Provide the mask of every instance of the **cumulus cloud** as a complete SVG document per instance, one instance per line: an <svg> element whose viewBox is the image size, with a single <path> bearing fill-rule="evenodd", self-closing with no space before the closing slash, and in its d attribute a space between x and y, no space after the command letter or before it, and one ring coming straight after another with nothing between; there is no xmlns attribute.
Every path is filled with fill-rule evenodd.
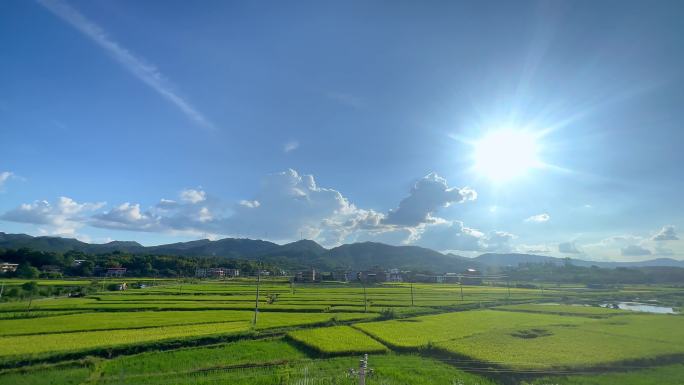
<svg viewBox="0 0 684 385"><path fill-rule="evenodd" d="M489 251L506 252L511 250L510 242L517 237L515 235L504 231L493 231L488 234L486 239L487 249L485 250Z"/></svg>
<svg viewBox="0 0 684 385"><path fill-rule="evenodd" d="M260 206L260 202L256 200L241 200L240 202L239 200L239 205L249 208L256 208Z"/></svg>
<svg viewBox="0 0 684 385"><path fill-rule="evenodd" d="M570 241L572 242L567 242L559 243L558 246L558 250L560 253L569 254L580 254L582 253L580 249L579 249L574 241Z"/></svg>
<svg viewBox="0 0 684 385"><path fill-rule="evenodd" d="M100 214L94 215L91 224L96 227L127 230L146 231L156 231L161 230L160 223L160 218L154 216L150 213L141 211L139 204L133 204L126 202L106 212Z"/></svg>
<svg viewBox="0 0 684 385"><path fill-rule="evenodd" d="M412 243L437 250L480 251L494 251L501 252L510 251L511 247L510 242L516 237L508 232L498 231L494 231L486 234L478 230L464 226L463 222L457 221L448 221L439 219L436 223L431 224L427 224L418 228Z"/></svg>
<svg viewBox="0 0 684 385"><path fill-rule="evenodd" d="M0 172L0 189L2 188L4 183L10 179L13 175L13 173L8 171L3 171L5 172Z"/></svg>
<svg viewBox="0 0 684 385"><path fill-rule="evenodd" d="M675 254L674 250L658 245L656 245L654 254L660 256L667 257L675 255Z"/></svg>
<svg viewBox="0 0 684 385"><path fill-rule="evenodd" d="M35 201L33 203L23 204L18 207L3 214L0 219L8 221L40 225L45 225L49 229L43 229L45 233L61 235L75 235L76 230L81 227L87 219L87 214L99 209L105 205L105 202L93 203L79 203L68 197L60 197L55 203L51 203L45 200Z"/></svg>
<svg viewBox="0 0 684 385"><path fill-rule="evenodd" d="M399 207L390 211L384 220L385 224L404 226L417 226L424 223L435 223L435 218L431 215L440 208L447 207L453 203L459 203L477 199L477 193L473 190L467 187L461 188L449 187L446 180L435 173L430 173L416 182L412 188L408 197L404 198L399 204Z"/></svg>
<svg viewBox="0 0 684 385"><path fill-rule="evenodd" d="M678 236L673 225L666 225L657 233L650 240L657 241L670 241L679 240Z"/></svg>
<svg viewBox="0 0 684 385"><path fill-rule="evenodd" d="M621 249L621 252L622 256L641 256L650 255L652 254L650 250L643 247L639 245L630 245Z"/></svg>
<svg viewBox="0 0 684 385"><path fill-rule="evenodd" d="M534 215L529 217L524 221L526 222L541 223L546 222L550 220L550 215L546 213L541 213L543 214Z"/></svg>
<svg viewBox="0 0 684 385"><path fill-rule="evenodd" d="M90 222L92 226L104 228L134 231L159 232L184 232L206 236L219 233L220 231L216 224L223 212L219 203L215 199L210 199L204 190L186 189L179 192L179 200L162 199L154 206L143 210L140 204L126 202L103 213L93 215Z"/></svg>
<svg viewBox="0 0 684 385"><path fill-rule="evenodd" d="M265 176L258 191L252 196L232 204L224 203L200 189L184 189L173 199L161 199L157 204L147 207L135 202L124 202L102 211L103 204L80 204L63 197L56 208L44 201L35 202L3 214L3 219L39 224L69 224L72 229L85 225L101 228L136 231L194 234L209 237L236 237L265 238L280 242L292 241L304 237L331 246L345 242L364 241L376 241L397 244L415 244L442 250L485 251L508 251L514 235L498 231L486 233L466 226L461 221L447 220L433 215L437 210L454 203L477 199L472 189L450 187L445 179L433 173L418 180L397 208L386 214L370 209L359 208L340 192L334 189L318 186L313 176L289 170Z"/></svg>
<svg viewBox="0 0 684 385"><path fill-rule="evenodd" d="M357 208L337 190L317 186L313 175L300 175L297 171L290 169L283 172L271 174L264 178L261 188L254 199L240 201L233 209L233 214L222 221L221 226L226 232L258 237L265 236L275 240L287 240L298 239L302 235L311 239L318 239L325 243L334 243L346 237L353 230L378 221L370 211Z"/></svg>
<svg viewBox="0 0 684 385"><path fill-rule="evenodd" d="M201 190L191 189L188 189L181 191L180 196L181 200L194 204L201 202L206 200L206 193Z"/></svg>
<svg viewBox="0 0 684 385"><path fill-rule="evenodd" d="M294 140L286 142L283 146L283 150L286 154L287 153L291 152L295 150L299 147L299 142L295 140Z"/></svg>
<svg viewBox="0 0 684 385"><path fill-rule="evenodd" d="M553 250L547 245L543 244L535 245L531 245L521 244L516 247L516 251L524 253L547 254L552 252Z"/></svg>

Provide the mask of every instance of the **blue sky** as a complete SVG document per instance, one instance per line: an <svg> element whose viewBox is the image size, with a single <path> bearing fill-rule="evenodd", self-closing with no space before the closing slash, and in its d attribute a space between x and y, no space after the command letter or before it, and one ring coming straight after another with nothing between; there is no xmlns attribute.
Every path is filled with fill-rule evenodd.
<svg viewBox="0 0 684 385"><path fill-rule="evenodd" d="M205 1L200 4L178 1L8 1L0 2L0 231L75 237L86 241L131 240L152 244L204 238L246 237L285 242L305 237L329 246L364 240L419 245L470 256L485 252L517 251L600 260L638 260L665 256L684 259L684 245L676 231L684 226L682 202L684 67L684 6L679 1L527 2L327 2Z"/></svg>

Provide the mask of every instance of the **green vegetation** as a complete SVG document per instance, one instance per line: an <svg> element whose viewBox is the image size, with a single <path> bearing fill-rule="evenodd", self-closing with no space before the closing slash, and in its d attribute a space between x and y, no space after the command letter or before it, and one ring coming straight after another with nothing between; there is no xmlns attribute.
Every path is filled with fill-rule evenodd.
<svg viewBox="0 0 684 385"><path fill-rule="evenodd" d="M0 375L0 384L7 385L78 385L85 381L90 374L90 369L77 367L67 367L65 368L57 367L51 368L43 368L25 371L15 371Z"/></svg>
<svg viewBox="0 0 684 385"><path fill-rule="evenodd" d="M288 337L320 353L331 355L335 354L372 353L379 353L386 352L388 348L361 332L348 326L336 326L334 327L300 330L287 333Z"/></svg>
<svg viewBox="0 0 684 385"><path fill-rule="evenodd" d="M551 384L564 385L620 385L624 384L635 385L681 385L684 378L684 364L679 364L632 371L602 374L581 375L552 377L544 377L525 384L528 385L547 385Z"/></svg>
<svg viewBox="0 0 684 385"><path fill-rule="evenodd" d="M413 304L409 283L374 284L364 288L354 284L297 284L293 287L282 279L262 279L259 292L259 312L254 326L256 281L246 278L222 281L161 279L129 279L129 290L113 292L101 289L116 281L63 280L5 280L5 291L15 289L25 294L53 290L50 298L28 298L0 303L0 385L44 383L65 384L302 384L315 379L315 384L354 384L356 379L348 376L348 368L357 368L360 354L371 353L370 365L376 371L366 384L486 384L528 382L537 385L549 372L568 375L544 379L559 384L578 384L595 377L608 381L646 381L649 372L666 379L681 371L681 365L662 366L684 360L684 316L644 314L597 307L598 303L637 298L675 305L684 298L684 292L678 287L637 285L608 289L589 289L582 285L563 284L541 289L523 283L509 287L413 283ZM87 288L79 298L55 294L54 287L72 291L80 286ZM580 372L607 370L615 373L590 376ZM465 374L458 367L488 376ZM136 282L147 282L145 288L137 288Z"/></svg>
<svg viewBox="0 0 684 385"><path fill-rule="evenodd" d="M554 315L508 312L502 312L490 310L477 310L464 312L449 313L388 321L356 324L356 327L373 336L389 346L405 349L416 348L426 348L430 344L442 341L447 341L500 329L505 329L515 326L522 328L527 328L563 324L576 325L593 320L577 317L563 317Z"/></svg>
<svg viewBox="0 0 684 385"><path fill-rule="evenodd" d="M115 377L124 372L127 377L142 376L153 374L191 373L195 371L212 369L236 367L247 364L260 365L278 363L284 363L306 359L305 355L291 345L279 339L274 340L246 340L230 343L206 347L174 350L161 352L153 352L121 357L107 361L103 361L100 365L100 371L104 377Z"/></svg>
<svg viewBox="0 0 684 385"><path fill-rule="evenodd" d="M668 355L684 353L684 346L680 343L669 343L647 340L635 337L619 336L588 331L574 325L566 326L548 326L531 329L510 329L496 330L459 339L438 342L433 345L436 349L505 367L520 369L574 368L574 369L614 364L618 365L622 362L641 359L646 360Z"/></svg>
<svg viewBox="0 0 684 385"><path fill-rule="evenodd" d="M508 305L496 307L495 310L503 310L523 312L540 313L563 315L588 316L588 317L603 318L618 315L625 315L631 312L627 311L618 310L595 306L591 306L550 304L530 304Z"/></svg>

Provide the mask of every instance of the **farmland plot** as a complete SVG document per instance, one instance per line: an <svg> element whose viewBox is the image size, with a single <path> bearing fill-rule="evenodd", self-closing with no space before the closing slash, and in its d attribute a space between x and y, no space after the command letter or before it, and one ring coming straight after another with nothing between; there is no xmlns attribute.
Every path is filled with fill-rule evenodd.
<svg viewBox="0 0 684 385"><path fill-rule="evenodd" d="M362 332L347 326L337 326L333 327L300 330L289 332L288 337L318 352L325 354L378 353L386 352L387 348L383 345Z"/></svg>
<svg viewBox="0 0 684 385"><path fill-rule="evenodd" d="M422 348L433 342L453 340L475 334L498 329L504 329L512 326L529 327L544 325L569 324L577 325L582 323L596 321L588 318L559 316L555 315L507 312L488 310L478 310L450 313L371 323L362 323L354 326L358 328L391 346L402 348Z"/></svg>

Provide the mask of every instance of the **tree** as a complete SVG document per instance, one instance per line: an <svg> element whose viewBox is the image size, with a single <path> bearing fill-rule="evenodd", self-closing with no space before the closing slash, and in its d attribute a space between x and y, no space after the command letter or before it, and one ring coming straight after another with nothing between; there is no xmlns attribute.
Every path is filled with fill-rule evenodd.
<svg viewBox="0 0 684 385"><path fill-rule="evenodd" d="M33 281L31 281L25 283L21 286L23 290L32 295L36 294L38 291L38 286L37 282Z"/></svg>
<svg viewBox="0 0 684 385"><path fill-rule="evenodd" d="M36 268L32 266L27 262L26 263L22 263L17 269L16 273L17 277L30 279L39 277L40 273L40 271Z"/></svg>

